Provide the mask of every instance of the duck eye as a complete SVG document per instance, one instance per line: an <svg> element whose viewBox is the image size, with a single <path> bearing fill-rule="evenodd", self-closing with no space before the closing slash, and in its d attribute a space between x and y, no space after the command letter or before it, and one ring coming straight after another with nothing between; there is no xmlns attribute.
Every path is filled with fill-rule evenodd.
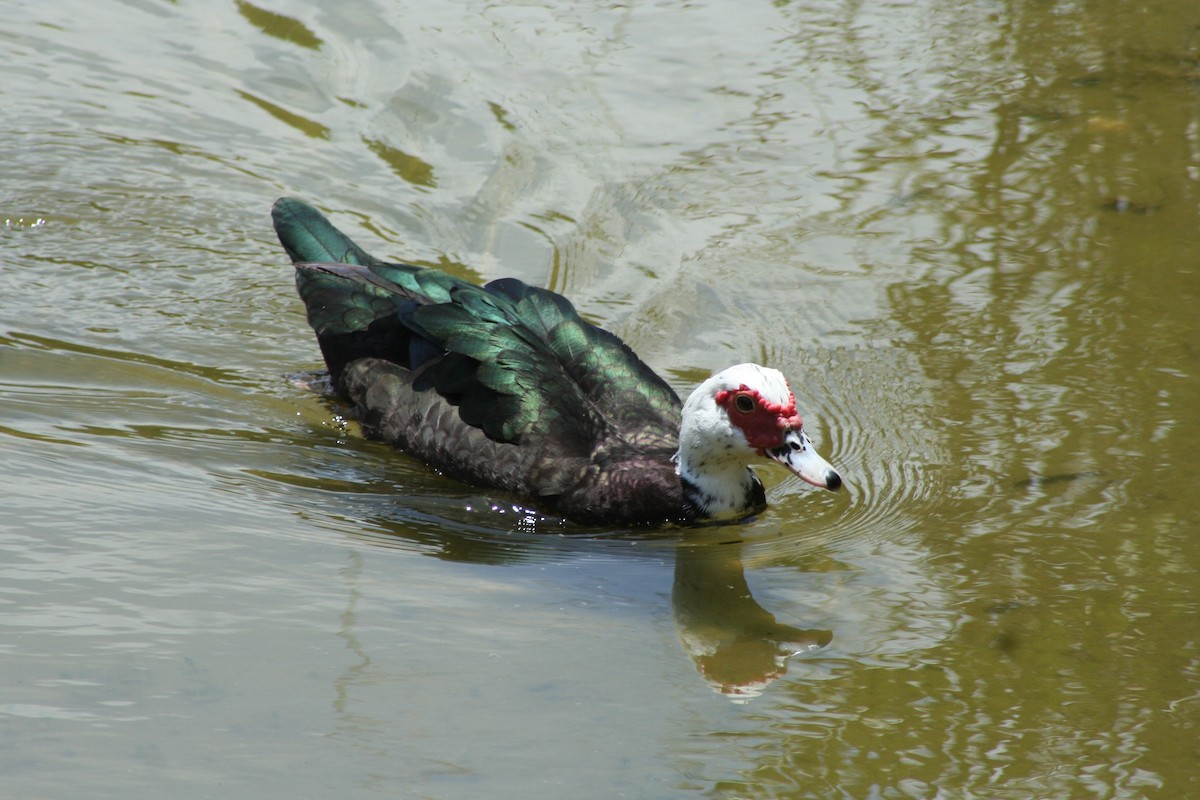
<svg viewBox="0 0 1200 800"><path fill-rule="evenodd" d="M754 400L750 395L740 394L735 397L734 404L737 410L742 413L750 413L754 410L755 406Z"/></svg>

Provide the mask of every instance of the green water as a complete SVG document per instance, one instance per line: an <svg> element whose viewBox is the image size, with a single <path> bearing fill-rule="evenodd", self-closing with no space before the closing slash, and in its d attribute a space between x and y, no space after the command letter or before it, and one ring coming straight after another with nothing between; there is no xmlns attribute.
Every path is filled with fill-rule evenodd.
<svg viewBox="0 0 1200 800"><path fill-rule="evenodd" d="M626 4L125 2L8 3L4 8L0 210L0 782L11 797L850 798L1200 798L1200 500L1193 491L1200 443L1200 7L1178 0L1142 4L870 2ZM820 493L763 466L771 508L752 523L683 534L573 529L529 516L505 497L457 485L361 436L340 408L302 386L321 361L269 223L269 204L284 193L312 200L369 249L482 280L511 275L567 293L588 317L617 332L681 391L728 364L755 359L788 373L810 433L847 482L842 494Z"/></svg>

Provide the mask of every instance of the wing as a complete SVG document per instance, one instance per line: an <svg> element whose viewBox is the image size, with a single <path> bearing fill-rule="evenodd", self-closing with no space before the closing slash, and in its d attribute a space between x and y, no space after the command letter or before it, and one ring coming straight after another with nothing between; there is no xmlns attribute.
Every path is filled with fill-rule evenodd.
<svg viewBox="0 0 1200 800"><path fill-rule="evenodd" d="M281 241L297 264L297 284L335 382L346 391L342 375L358 359L379 359L409 371L413 392L433 390L455 409L459 420L498 443L524 445L547 456L617 458L622 451L672 453L676 447L681 403L672 389L615 336L583 320L566 297L507 278L480 287L434 269L378 261L353 243L318 212L299 201L284 198L272 210ZM360 392L367 383L354 381ZM352 398L363 404L365 395Z"/></svg>
<svg viewBox="0 0 1200 800"><path fill-rule="evenodd" d="M517 321L515 328L525 337L536 342L540 358L536 372L539 380L546 379L550 388L542 394L558 397L568 383L575 393L571 401L584 404L624 441L637 449L664 449L673 452L677 448L681 403L674 390L615 335L582 319L568 299L556 293L527 285L517 279L508 278L490 282L486 288L492 294L506 298L512 303L512 319Z"/></svg>

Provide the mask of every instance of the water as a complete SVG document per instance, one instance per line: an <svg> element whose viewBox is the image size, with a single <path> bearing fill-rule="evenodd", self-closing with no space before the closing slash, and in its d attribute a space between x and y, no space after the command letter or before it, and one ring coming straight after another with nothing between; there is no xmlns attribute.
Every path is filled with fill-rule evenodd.
<svg viewBox="0 0 1200 800"><path fill-rule="evenodd" d="M5 9L0 256L0 498L0 775L8 795L26 797L571 797L1174 798L1200 795L1200 641L1197 631L1200 506L1192 489L1200 444L1200 333L1198 329L1200 10L1178 0L1100 9L1084 4L825 3L594 6L355 3L8 3ZM371 251L440 265L471 280L512 275L568 293L588 317L616 331L682 391L727 364L756 359L788 372L813 439L847 479L842 494L820 493L764 467L771 508L752 523L686 533L583 530L531 516L503 496L457 485L361 436L339 407L301 386L320 360L268 221L269 203L287 193L313 200Z"/></svg>

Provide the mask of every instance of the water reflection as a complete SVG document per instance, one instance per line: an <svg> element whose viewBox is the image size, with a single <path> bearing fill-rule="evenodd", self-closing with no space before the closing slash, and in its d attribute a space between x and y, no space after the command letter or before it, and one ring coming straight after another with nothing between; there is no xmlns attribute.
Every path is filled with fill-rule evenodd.
<svg viewBox="0 0 1200 800"><path fill-rule="evenodd" d="M756 601L748 585L741 555L742 542L730 542L714 553L713 549L681 543L676 549L674 580L671 597L673 616L680 642L703 678L715 690L736 700L744 701L759 695L765 687L785 673L790 658L828 645L834 636L829 630L794 627L780 622Z"/></svg>
<svg viewBox="0 0 1200 800"><path fill-rule="evenodd" d="M411 548L446 561L493 565L599 560L618 570L627 559L652 559L672 568L670 604L678 641L703 680L715 691L736 701L750 700L786 673L789 659L827 646L834 636L831 630L788 625L759 603L747 582L744 543L736 526L704 528L705 534L678 528L596 534L583 531L559 519L541 516L529 509L461 494L448 497L405 497L405 505L387 516L376 516L351 535L371 546ZM476 514L473 504L486 505L486 510ZM798 546L783 548L794 558ZM511 520L508 530L495 525ZM353 620L352 608L344 619ZM752 557L761 563L761 552Z"/></svg>

